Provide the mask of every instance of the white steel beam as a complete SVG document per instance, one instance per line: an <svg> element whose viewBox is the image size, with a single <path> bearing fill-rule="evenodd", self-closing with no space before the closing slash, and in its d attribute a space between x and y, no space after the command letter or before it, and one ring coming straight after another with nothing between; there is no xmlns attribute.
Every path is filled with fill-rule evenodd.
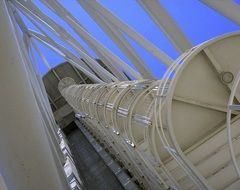
<svg viewBox="0 0 240 190"><path fill-rule="evenodd" d="M202 2L211 8L217 11L224 16L239 25L240 25L240 5L237 5L239 4L233 2L233 0L201 0Z"/></svg>
<svg viewBox="0 0 240 190"><path fill-rule="evenodd" d="M150 15L153 20L157 25L170 41L179 53L182 53L191 48L192 46L191 44L184 34L162 6L161 6L159 1L155 0L145 1L147 0L138 0L137 2L143 7L146 12Z"/></svg>
<svg viewBox="0 0 240 190"><path fill-rule="evenodd" d="M84 1L87 3L96 11L103 16L103 17L114 25L121 31L125 33L154 56L161 62L167 65L170 65L173 61L171 58L162 51L159 49L149 41L143 37L126 24L115 16L109 11L106 9L95 0L91 0L93 1ZM81 1L79 0L78 0L79 2Z"/></svg>
<svg viewBox="0 0 240 190"><path fill-rule="evenodd" d="M78 59L71 54L65 48L61 47L60 46L59 44L55 43L47 38L46 36L41 35L41 34L34 31L29 31L29 33L31 36L32 37L46 45L60 55L64 57L67 61L75 66L83 72L90 78L94 81L98 83L100 83L104 82L95 75L87 70L82 66L79 63L79 59ZM69 53L70 55L69 57Z"/></svg>
<svg viewBox="0 0 240 190"><path fill-rule="evenodd" d="M41 23L49 29L54 33L55 33L55 31L51 26L41 19L40 18L39 16L34 17L35 14L34 14L29 10L21 4L16 1L12 1L17 8L20 9L20 10L33 24L34 25L46 36L48 36L44 30L40 27L39 26L35 20L30 16L32 16ZM24 31L28 30L27 29L27 28L24 23L23 21L22 21L18 24L20 28ZM17 12L15 11L14 10L14 15L16 19L16 20L20 20L21 19ZM86 69L90 72L92 72L84 62L83 67Z"/></svg>
<svg viewBox="0 0 240 190"><path fill-rule="evenodd" d="M222 106L217 105L213 105L213 104L201 101L195 100L193 100L189 98L177 96L174 96L173 98L174 100L186 103L200 107L205 108L211 110L211 109L217 111L227 113L227 108ZM234 114L238 114L240 113L235 110L233 113Z"/></svg>
<svg viewBox="0 0 240 190"><path fill-rule="evenodd" d="M28 18L31 17L35 18L37 20L51 30L55 34L64 40L69 44L75 49L76 49L80 56L84 58L85 60L86 61L82 63L90 66L101 78L107 82L112 81L117 81L117 79L110 73L100 65L86 53L76 40L61 27L50 18L42 13L36 6L29 1L27 2L20 0L16 1L14 1L14 3L19 9L23 11L23 12ZM110 81L109 79L108 77L110 77Z"/></svg>
<svg viewBox="0 0 240 190"><path fill-rule="evenodd" d="M44 55L38 47L34 41L35 40L30 39L31 44L33 48L34 48L41 58L42 61L46 67L47 67L50 71L51 67Z"/></svg>
<svg viewBox="0 0 240 190"><path fill-rule="evenodd" d="M145 79L153 79L154 77L148 67L136 51L127 40L119 30L113 24L109 22L103 17L99 14L87 3L83 0L79 0L80 3L85 10L95 21L102 29L112 40L129 59L130 60Z"/></svg>
<svg viewBox="0 0 240 190"><path fill-rule="evenodd" d="M74 30L89 46L99 57L107 66L114 73L121 78L125 80L128 80L125 76L122 71L123 71L129 74L136 79L140 79L142 78L138 72L137 72L133 69L127 64L123 62L120 58L111 53L111 51L109 50L97 40L89 34L86 30L79 22L76 18L71 15L69 11L64 8L59 2L52 0L48 0L50 1L41 1L67 22Z"/></svg>
<svg viewBox="0 0 240 190"><path fill-rule="evenodd" d="M78 68L84 72L86 72L86 76L87 75L96 82L103 82L103 81L93 74L93 72L86 66L88 65L83 64L82 61L77 58L69 51L65 48L58 44L53 40L49 37L47 35L38 25L31 17L28 17L32 22L42 33L46 35L46 36L40 34L36 32L32 31L27 31L27 29L25 25L22 21L20 22L19 26L23 32L27 32L28 35L31 35L30 33L32 32L32 37L34 37L41 42L46 45L57 53L62 56L72 64L73 64ZM17 20L21 20L16 11L14 11L14 16L16 19ZM27 13L26 16L28 16ZM34 32L35 35L33 35Z"/></svg>
<svg viewBox="0 0 240 190"><path fill-rule="evenodd" d="M30 17L29 16L34 18L42 24L49 29L55 34L66 42L75 49L80 55L80 56L84 58L85 62L83 62L83 64L87 64L100 76L105 80L109 81L110 80L106 79L107 76L111 76L113 81L114 81L118 80L110 73L100 65L99 65L97 61L92 58L91 57L79 43L66 31L54 21L42 12L30 1L24 2L26 1L17 0L19 1L13 1L16 6L28 17ZM118 76L117 74L114 75Z"/></svg>
<svg viewBox="0 0 240 190"><path fill-rule="evenodd" d="M62 46L58 44L47 35L29 15L25 13L25 14L32 22L45 36L33 31L28 31L25 25L21 20L21 19L17 13L18 12L14 11L14 18L15 16L16 20L20 20L19 26L23 32L25 31L29 35L31 35L30 33L32 32L32 37L33 37L49 47L57 53L62 56L72 64L73 64L78 68L84 72L86 72L86 74L96 82L104 82L101 80L96 76L94 74L84 63L82 60L80 60L72 54L72 53ZM33 35L34 32L35 35Z"/></svg>

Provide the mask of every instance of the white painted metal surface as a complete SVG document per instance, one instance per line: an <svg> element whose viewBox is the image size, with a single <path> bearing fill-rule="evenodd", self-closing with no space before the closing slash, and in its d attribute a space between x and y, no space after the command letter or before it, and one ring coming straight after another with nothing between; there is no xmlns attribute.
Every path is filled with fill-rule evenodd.
<svg viewBox="0 0 240 190"><path fill-rule="evenodd" d="M35 78L30 78L29 68L24 56L20 50L21 45L17 40L17 36L15 32L14 25L10 18L10 14L5 1L0 1L0 55L1 59L0 70L0 119L1 123L0 130L0 172L5 184L9 190L19 189L20 190L34 189L38 190L42 189L65 190L69 188L59 161L55 151L54 140L47 129L47 120L44 120L44 114L38 104L38 97L35 96L35 90L31 85Z"/></svg>
<svg viewBox="0 0 240 190"><path fill-rule="evenodd" d="M137 71L125 63L91 35L71 13L56 0L41 1L71 27L76 33L96 54L106 67L101 66L97 62L69 32L37 7L31 0L1 0L0 5L0 47L1 64L0 69L1 106L0 118L5 127L0 127L0 172L4 180L0 180L0 186L4 181L9 189L68 189L61 167L64 159L59 152L58 146L59 140L53 127L55 123L42 82L34 66L33 48L37 51L45 64L50 70L50 67L32 39L40 41L62 56L95 82L99 84L75 86L72 81L64 87L60 88L63 95L74 109L84 120L90 128L123 163L146 189L221 189L236 190L240 188L239 152L239 107L240 93L238 83L239 79L237 74L240 67L240 34L236 33L223 36L207 42L191 49L191 44L167 13L156 0L139 2L172 43L176 50L184 53L175 61L121 20L95 0L77 0L80 4L124 53L135 66ZM154 79L153 75L132 46L125 40L124 35L128 36L163 63L169 67L161 81L147 80ZM233 21L239 24L239 5L229 0L223 1L201 0L206 4ZM62 40L77 52L79 56L75 55L66 47L56 42L53 37L47 34L46 29ZM25 15L39 31L34 31L27 28L19 15L19 11ZM132 78L139 80L133 81L126 81ZM8 4L10 19L6 6Z"/></svg>
<svg viewBox="0 0 240 190"><path fill-rule="evenodd" d="M132 81L106 84L76 85L71 79L65 79L59 83L59 89L70 105L82 116L92 132L106 143L111 150L121 159L124 164L147 189L166 189L170 187L174 189L233 189L239 181L229 150L226 122L230 94L232 90L235 97L234 102L238 104L240 89L233 83L240 68L240 33L232 33L209 41L191 49L184 53L173 63L160 81L146 80ZM230 119L231 134L230 139L235 151L236 163L239 166L239 126L240 122L238 110L234 110Z"/></svg>

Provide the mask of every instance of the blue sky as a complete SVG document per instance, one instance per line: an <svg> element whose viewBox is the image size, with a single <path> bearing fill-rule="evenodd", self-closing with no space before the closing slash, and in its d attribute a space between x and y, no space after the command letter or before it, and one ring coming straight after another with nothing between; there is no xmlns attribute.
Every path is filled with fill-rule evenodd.
<svg viewBox="0 0 240 190"><path fill-rule="evenodd" d="M188 38L193 45L196 45L207 40L222 34L239 30L240 27L234 23L208 7L197 0L159 0L163 6ZM112 12L123 21L133 28L143 36L174 59L176 59L179 55L164 35L151 19L138 4L136 0L99 0L99 2L106 8ZM114 53L127 63L132 66L131 62L127 58L117 47L111 40L96 24L80 6L76 0L59 0L81 23L91 34ZM162 75L166 68L163 64L158 61L137 44L129 38L127 38L146 63L157 78L161 78ZM77 39L88 51L91 55L95 57L95 54L88 47L74 32L68 25L47 8L38 1L40 0L34 0L40 9L49 15ZM52 67L64 61L62 58L44 46L39 43L37 43L39 47L43 52ZM43 65L37 56L39 70L42 76L47 72L47 68ZM66 46L66 44L56 37L53 39ZM46 30L49 35L54 36L50 31ZM28 23L30 28L36 29ZM240 0L235 0L236 3L240 3ZM77 55L76 51L72 50L73 53Z"/></svg>

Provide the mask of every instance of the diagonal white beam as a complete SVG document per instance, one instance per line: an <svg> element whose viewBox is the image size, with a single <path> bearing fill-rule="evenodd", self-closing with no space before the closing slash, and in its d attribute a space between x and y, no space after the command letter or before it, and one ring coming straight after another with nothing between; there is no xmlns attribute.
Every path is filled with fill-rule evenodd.
<svg viewBox="0 0 240 190"><path fill-rule="evenodd" d="M96 72L103 78L105 78L105 76L108 76L112 74L100 66L97 61L93 59L88 55L86 53L86 52L83 47L81 47L79 43L67 32L55 22L47 16L42 13L31 1L26 1L18 0L17 3L19 3L25 11L36 19L51 30L54 33L58 36L59 36L68 43L79 52L81 57L85 58L85 62ZM113 78L113 81L117 81L117 80L114 76L110 76ZM119 75L113 72L116 76L120 76ZM124 75L124 79L127 80L127 79ZM119 78L121 79L121 75ZM100 73L102 72L103 74Z"/></svg>
<svg viewBox="0 0 240 190"><path fill-rule="evenodd" d="M95 75L87 70L81 65L79 63L79 59L74 58L70 53L70 57L69 54L69 52L67 50L56 43L52 43L54 42L52 41L45 36L44 36L41 34L34 31L29 30L28 32L31 36L32 37L46 45L54 51L65 58L68 62L72 64L84 73L90 78L94 81L98 83L102 83L104 82Z"/></svg>
<svg viewBox="0 0 240 190"><path fill-rule="evenodd" d="M24 23L24 21L23 23L15 10L14 12L14 17L15 17L20 20L21 25L20 23L19 27L20 27L22 31L27 32L28 34L41 42L46 45L54 51L63 57L72 64L74 65L83 72L85 72L85 74L96 82L98 82L102 83L103 81L93 74L85 64L65 48L58 44L47 35L38 25L33 19L26 14L25 14L36 27L44 34L45 34L45 36L36 32L29 30L28 31Z"/></svg>
<svg viewBox="0 0 240 190"><path fill-rule="evenodd" d="M163 7L161 6L159 1L155 0L145 1L147 0L138 0L138 2L143 8L151 17L153 20L157 25L170 41L179 53L183 53L184 52L192 47L191 43L189 41L174 21L169 15Z"/></svg>
<svg viewBox="0 0 240 190"><path fill-rule="evenodd" d="M144 78L148 79L152 79L154 78L151 72L147 66L141 58L136 51L126 39L120 31L112 24L105 19L99 14L87 3L83 0L79 0L79 1L81 5L86 11L95 21L102 29L116 44L120 49L131 61Z"/></svg>
<svg viewBox="0 0 240 190"><path fill-rule="evenodd" d="M31 40L31 44L32 46L36 51L41 58L42 61L46 67L47 67L50 71L51 67L43 53L41 51L33 40L29 39Z"/></svg>
<svg viewBox="0 0 240 190"><path fill-rule="evenodd" d="M136 42L144 48L150 53L154 56L161 62L167 65L170 65L173 61L170 57L163 52L150 42L135 31L122 21L115 16L109 11L106 9L95 0L91 0L93 1L84 1L87 3L97 12L103 16L106 20L110 22L114 25L120 30L125 33L130 37ZM78 0L79 3L80 0Z"/></svg>
<svg viewBox="0 0 240 190"><path fill-rule="evenodd" d="M45 26L48 28L55 34L61 38L65 41L75 49L77 50L81 57L85 59L86 64L96 72L101 78L107 82L116 81L118 81L118 79L110 73L99 64L92 58L88 55L87 55L83 49L76 40L61 27L55 22L47 16L42 13L36 6L29 1L27 2L20 0L16 1L14 1L18 8L22 10L24 14L28 17L32 17L39 21L40 22Z"/></svg>
<svg viewBox="0 0 240 190"><path fill-rule="evenodd" d="M13 6L12 4L11 9L13 13L13 16L17 24L22 31L24 35L23 36L23 40L25 44L26 48L27 46L29 51L30 49L31 44L33 48L34 48L41 58L45 66L46 66L50 71L51 67L48 62L47 60L33 40L32 41L30 37L29 39L28 29L20 16L16 10Z"/></svg>
<svg viewBox="0 0 240 190"><path fill-rule="evenodd" d="M211 8L217 11L221 14L227 18L231 20L237 24L240 25L240 5L239 5L231 0L201 0L202 2Z"/></svg>
<svg viewBox="0 0 240 190"><path fill-rule="evenodd" d="M25 7L26 3L21 1L21 2L25 4L21 4L20 2L14 0L10 1L15 5L17 9L21 11L37 28L44 34L47 35L42 29L42 28L37 25L35 20L32 18L35 18L38 22L42 24L52 31L53 33L58 35L58 34L55 30L55 29L50 26L51 25L54 25L53 21L50 25L49 25L49 22L51 22L51 20L45 21L48 19L44 20L38 15L36 15L29 10L29 9ZM83 67L89 71L90 72L92 72L84 63ZM46 16L44 15L40 15L44 18L46 18ZM32 6L32 4L28 4L28 6ZM17 13L15 10L15 15L17 15ZM24 30L26 30L26 26L25 25ZM20 19L19 15L18 18L19 19ZM19 22L22 23L24 22ZM56 26L55 28L57 28Z"/></svg>
<svg viewBox="0 0 240 190"><path fill-rule="evenodd" d="M46 1L41 1L52 10L65 21L70 25L73 29L89 46L104 62L106 64L108 64L109 68L113 70L110 70L115 73L119 73L123 78L123 79L127 80L127 79L121 70L122 70L127 73L134 77L136 79L140 79L142 78L139 73L132 69L129 65L125 63L118 57L113 54L97 40L89 34L86 30L79 22L76 18L72 16L70 12L64 8L61 4L54 0L50 0Z"/></svg>

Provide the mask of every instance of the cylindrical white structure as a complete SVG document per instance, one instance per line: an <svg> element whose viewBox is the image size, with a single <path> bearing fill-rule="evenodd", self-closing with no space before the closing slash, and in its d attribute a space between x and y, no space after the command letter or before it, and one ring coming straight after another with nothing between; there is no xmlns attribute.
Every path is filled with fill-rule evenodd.
<svg viewBox="0 0 240 190"><path fill-rule="evenodd" d="M69 77L59 82L59 89L64 97L89 126L91 131L108 146L111 150L147 189L165 189L169 188L178 189L233 189L240 186L240 181L233 164L228 146L226 126L226 117L228 109L228 100L237 74L240 69L240 33L233 33L212 40L193 48L182 55L170 66L160 82L147 80L106 84L76 85ZM240 125L239 112L235 110L232 114L231 121L231 136L237 162L239 162L240 131L236 129ZM239 104L239 88L236 89L234 104Z"/></svg>
<svg viewBox="0 0 240 190"><path fill-rule="evenodd" d="M63 170L60 170L61 166L57 166L57 163L54 162L54 156L51 150L39 109L26 71L26 67L24 64L16 37L12 22L11 22L5 0L0 0L0 56L1 60L0 69L0 150L0 173L4 182L9 190L41 190L39 189L64 190L69 189L66 179L64 177Z"/></svg>

